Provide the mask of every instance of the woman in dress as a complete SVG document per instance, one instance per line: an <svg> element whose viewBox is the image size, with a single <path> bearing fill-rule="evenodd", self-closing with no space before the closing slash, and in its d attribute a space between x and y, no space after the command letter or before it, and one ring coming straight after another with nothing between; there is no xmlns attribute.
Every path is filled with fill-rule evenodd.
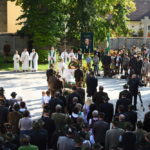
<svg viewBox="0 0 150 150"><path fill-rule="evenodd" d="M19 70L20 72L20 63L19 65L20 58L20 54L19 56L17 49L13 57L14 65L14 71L18 72Z"/></svg>

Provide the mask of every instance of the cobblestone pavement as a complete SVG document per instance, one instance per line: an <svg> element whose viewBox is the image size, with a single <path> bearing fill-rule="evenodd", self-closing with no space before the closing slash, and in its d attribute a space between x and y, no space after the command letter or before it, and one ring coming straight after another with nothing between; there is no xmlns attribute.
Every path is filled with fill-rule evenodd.
<svg viewBox="0 0 150 150"><path fill-rule="evenodd" d="M41 93L43 90L47 90L47 85L45 72L38 72L34 73L30 72L25 73L23 72L19 73L9 72L0 72L0 87L4 87L6 96L9 100L11 92L15 91L18 95L16 96L21 96L26 103L29 110L30 110L32 118L35 119L40 117L42 112L41 101ZM122 85L126 82L125 80L113 79L107 79L99 78L99 85L103 85L104 87L104 91L109 92L110 102L115 104L118 97L119 93L122 89ZM143 87L139 90L141 90L142 96L144 103L145 108L147 108L147 105L150 104L149 95L150 97L150 88L144 87ZM144 114L140 106L140 104L138 101L138 110L139 108L138 114L140 119L142 119Z"/></svg>

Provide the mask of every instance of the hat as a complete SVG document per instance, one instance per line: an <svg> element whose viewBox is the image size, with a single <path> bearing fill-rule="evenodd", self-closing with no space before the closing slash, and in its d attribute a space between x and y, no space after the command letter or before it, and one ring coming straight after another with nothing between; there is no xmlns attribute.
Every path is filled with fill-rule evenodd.
<svg viewBox="0 0 150 150"><path fill-rule="evenodd" d="M12 98L14 95L14 97L18 94L16 92L12 92L11 94Z"/></svg>

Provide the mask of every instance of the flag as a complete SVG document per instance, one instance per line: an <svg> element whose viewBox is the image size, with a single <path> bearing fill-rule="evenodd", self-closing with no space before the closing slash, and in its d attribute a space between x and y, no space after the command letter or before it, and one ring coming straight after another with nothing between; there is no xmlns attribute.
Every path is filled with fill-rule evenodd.
<svg viewBox="0 0 150 150"><path fill-rule="evenodd" d="M108 54L110 50L110 32L108 32L107 35L107 41L106 46L107 46L105 50L105 53Z"/></svg>

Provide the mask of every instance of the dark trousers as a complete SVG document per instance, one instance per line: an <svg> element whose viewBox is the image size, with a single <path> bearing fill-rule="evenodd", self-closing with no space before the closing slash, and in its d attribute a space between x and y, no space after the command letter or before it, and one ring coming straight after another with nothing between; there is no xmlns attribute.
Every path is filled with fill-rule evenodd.
<svg viewBox="0 0 150 150"><path fill-rule="evenodd" d="M104 68L104 76L109 76L110 74L110 63L109 65L105 65Z"/></svg>

